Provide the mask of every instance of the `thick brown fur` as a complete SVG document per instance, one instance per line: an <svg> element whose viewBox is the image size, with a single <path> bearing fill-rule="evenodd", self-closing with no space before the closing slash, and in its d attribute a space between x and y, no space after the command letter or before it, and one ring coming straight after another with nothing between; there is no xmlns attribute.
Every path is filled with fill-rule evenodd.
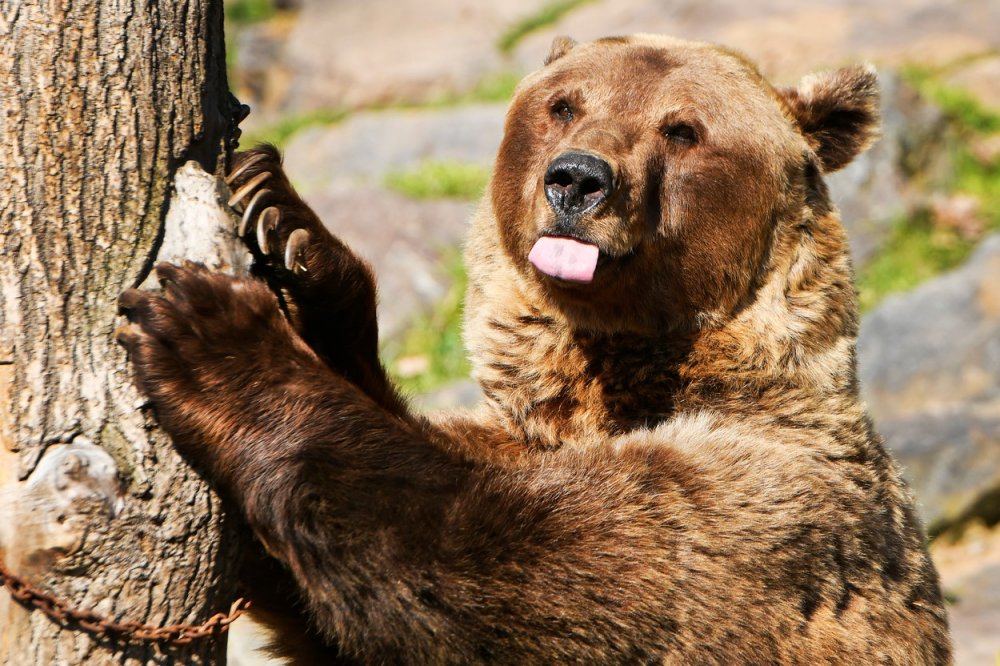
<svg viewBox="0 0 1000 666"><path fill-rule="evenodd" d="M244 152L233 168L261 159L237 177L234 189L269 171L269 200L283 215L265 254L251 238L264 281L215 275L198 266L158 266L163 294L126 291L120 302L132 322L119 333L164 427L240 511L262 545L247 574L287 654L302 662L426 663L943 664L951 659L945 611L912 500L859 402L854 353L857 319L846 238L821 177L845 164L871 141L877 126L877 93L869 70L850 69L811 79L797 89L775 90L741 56L712 46L646 35L578 44L560 40L546 67L526 79L515 93L489 194L477 214L468 250L467 346L487 400L476 414L427 420L407 410L375 358L374 284L365 265L325 231L287 183L273 150ZM571 222L554 215L544 196L542 176L551 160L571 149L600 156L614 169L614 190L598 208ZM566 283L536 272L526 255L541 234L570 235L599 245L602 259L591 284ZM307 228L311 241L297 274L275 258L294 229Z"/></svg>

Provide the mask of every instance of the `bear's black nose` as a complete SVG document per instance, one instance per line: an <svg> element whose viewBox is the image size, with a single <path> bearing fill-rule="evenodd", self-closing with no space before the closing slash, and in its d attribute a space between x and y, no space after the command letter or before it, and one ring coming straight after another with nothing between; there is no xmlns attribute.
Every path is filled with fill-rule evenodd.
<svg viewBox="0 0 1000 666"><path fill-rule="evenodd" d="M544 186L546 198L554 211L561 216L576 217L592 209L611 194L613 187L613 173L610 165L604 160L591 154L576 152L569 152L561 155L551 162L544 176Z"/></svg>

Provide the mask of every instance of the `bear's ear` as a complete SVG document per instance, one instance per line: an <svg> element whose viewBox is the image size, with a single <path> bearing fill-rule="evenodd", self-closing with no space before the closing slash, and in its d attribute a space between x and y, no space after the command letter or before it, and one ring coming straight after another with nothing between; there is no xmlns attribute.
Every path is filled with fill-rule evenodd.
<svg viewBox="0 0 1000 666"><path fill-rule="evenodd" d="M548 54L544 61L544 65L550 64L570 51L578 43L574 40L566 36L556 36L553 40Z"/></svg>
<svg viewBox="0 0 1000 666"><path fill-rule="evenodd" d="M824 173L830 173L843 167L878 138L880 121L879 102L879 90L876 71L872 65L856 65L834 71L806 76L797 87L784 88L779 91L799 127L819 159Z"/></svg>

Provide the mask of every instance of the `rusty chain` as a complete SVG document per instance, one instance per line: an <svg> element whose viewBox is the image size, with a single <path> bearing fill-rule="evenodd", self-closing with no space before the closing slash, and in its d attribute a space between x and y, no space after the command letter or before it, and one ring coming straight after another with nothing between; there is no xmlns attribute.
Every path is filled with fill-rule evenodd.
<svg viewBox="0 0 1000 666"><path fill-rule="evenodd" d="M71 608L64 602L47 593L38 590L25 580L11 573L0 559L0 583L7 588L12 597L23 605L40 611L64 627L76 627L93 635L130 642L137 641L186 645L197 639L218 636L227 631L229 627L250 605L250 601L240 598L234 602L229 613L217 613L201 625L174 624L163 628L134 622L113 622L91 611Z"/></svg>

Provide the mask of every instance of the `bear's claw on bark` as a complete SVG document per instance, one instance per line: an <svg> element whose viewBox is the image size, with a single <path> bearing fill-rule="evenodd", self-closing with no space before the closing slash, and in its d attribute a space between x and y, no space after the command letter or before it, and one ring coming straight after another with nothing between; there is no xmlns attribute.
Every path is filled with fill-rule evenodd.
<svg viewBox="0 0 1000 666"><path fill-rule="evenodd" d="M313 235L302 227L282 230L276 235L284 239L284 243L271 236L278 230L284 218L281 208L282 193L262 186L275 173L269 169L253 175L250 179L238 187L229 200L229 205L234 208L249 197L249 201L242 208L241 219L238 228L238 234L242 239L253 232L260 253L266 257L274 254L276 263L291 272L297 274L308 272L304 252ZM234 184L255 165L259 165L269 157L265 152L250 157L225 179L228 184ZM297 226L293 220L288 226Z"/></svg>
<svg viewBox="0 0 1000 666"><path fill-rule="evenodd" d="M307 272L304 261L300 261L303 252L310 239L310 235L307 230L300 228L293 231L288 239L285 251L284 262L287 269L296 273L303 272Z"/></svg>
<svg viewBox="0 0 1000 666"><path fill-rule="evenodd" d="M226 204L231 207L235 207L235 205L243 199L251 192L271 177L272 173L269 171L263 171L246 183L233 194Z"/></svg>
<svg viewBox="0 0 1000 666"><path fill-rule="evenodd" d="M254 256L253 275L260 278L272 294L277 294L283 311L293 329L336 372L366 380L364 391L394 405L396 400L388 385L372 347L361 349L358 331L375 331L375 287L369 268L328 230L296 192L282 169L280 155L275 147L266 145L234 155L233 172L225 179L234 193L230 199L239 217L236 231Z"/></svg>
<svg viewBox="0 0 1000 666"><path fill-rule="evenodd" d="M238 229L239 236L243 238L250 226L250 221L253 215L254 210L259 202L265 197L273 193L270 189L264 188L255 193L245 208ZM262 247L262 252L266 252Z"/></svg>
<svg viewBox="0 0 1000 666"><path fill-rule="evenodd" d="M234 171L225 177L224 181L226 185L231 185L244 173L256 164L268 158L267 153L258 153L248 158Z"/></svg>
<svg viewBox="0 0 1000 666"><path fill-rule="evenodd" d="M268 254L270 250L268 239L268 234L277 228L281 220L282 215L280 209L274 206L270 206L262 211L258 219L256 227L256 233L257 241L260 251L264 254Z"/></svg>

